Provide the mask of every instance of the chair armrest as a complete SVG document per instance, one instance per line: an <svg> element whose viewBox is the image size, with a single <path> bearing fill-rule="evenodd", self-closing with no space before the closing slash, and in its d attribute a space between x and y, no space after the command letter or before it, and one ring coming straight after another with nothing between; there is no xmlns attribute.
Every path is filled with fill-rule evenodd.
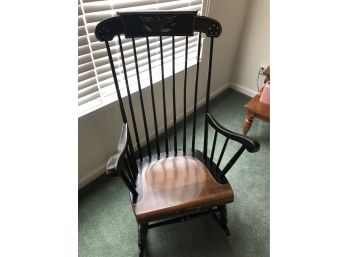
<svg viewBox="0 0 348 257"><path fill-rule="evenodd" d="M211 114L207 113L206 112L206 117L210 125L221 134L230 139L238 142L242 144L247 150L249 152L253 153L258 151L260 147L260 145L258 141L252 138L229 130L223 126L217 121L213 118Z"/></svg>
<svg viewBox="0 0 348 257"><path fill-rule="evenodd" d="M124 156L127 145L127 124L123 123L122 127L121 134L118 145L116 151L116 153L110 157L107 163L106 168L106 175L109 176L117 176L119 175L118 170L120 163Z"/></svg>

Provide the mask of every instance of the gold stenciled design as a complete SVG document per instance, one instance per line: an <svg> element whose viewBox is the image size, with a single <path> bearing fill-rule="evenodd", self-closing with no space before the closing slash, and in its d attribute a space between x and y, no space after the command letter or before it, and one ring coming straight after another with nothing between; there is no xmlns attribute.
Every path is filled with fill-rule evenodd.
<svg viewBox="0 0 348 257"><path fill-rule="evenodd" d="M164 33L174 31L173 27L177 24L174 21L177 16L177 15L162 17L158 15L154 16L140 16L141 21L142 19L143 25L143 30L150 33Z"/></svg>

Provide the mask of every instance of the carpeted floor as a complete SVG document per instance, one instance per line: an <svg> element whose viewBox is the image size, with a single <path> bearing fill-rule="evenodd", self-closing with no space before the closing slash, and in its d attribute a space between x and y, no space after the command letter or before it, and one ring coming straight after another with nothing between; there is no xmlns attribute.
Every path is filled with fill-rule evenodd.
<svg viewBox="0 0 348 257"><path fill-rule="evenodd" d="M248 135L253 137L260 142L261 147L259 152L252 154L246 151L226 176L232 186L235 196L235 201L227 206L228 220L231 236L227 237L214 219L209 215L186 222L169 225L149 230L146 245L146 256L155 257L263 257L269 256L270 230L270 183L269 160L270 152L269 139L270 125L255 118ZM138 257L137 236L137 225L129 201L129 193L120 178L109 178L101 177L79 192L79 223L78 248L80 257ZM210 113L223 125L233 131L241 133L245 112L243 106L249 98L232 90L228 89L212 101ZM203 147L203 121L197 125L196 143L199 147ZM217 146L222 147L223 141L222 137ZM199 114L202 121L203 110L199 110ZM222 167L228 160L224 158L222 162ZM232 146L225 151L230 151L235 148ZM178 143L182 134L180 129ZM192 128L191 123L187 126Z"/></svg>

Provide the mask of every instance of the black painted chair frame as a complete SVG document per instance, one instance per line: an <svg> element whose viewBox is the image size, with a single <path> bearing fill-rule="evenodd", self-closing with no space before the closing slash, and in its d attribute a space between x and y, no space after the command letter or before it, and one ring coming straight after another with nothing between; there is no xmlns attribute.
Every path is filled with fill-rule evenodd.
<svg viewBox="0 0 348 257"><path fill-rule="evenodd" d="M195 12L177 12L158 12L122 13L118 16L100 22L95 29L95 35L99 41L105 42L107 52L114 81L123 122L120 140L116 152L108 161L106 174L110 176L120 176L129 190L132 203L136 203L138 195L136 184L139 171L144 164L171 156L193 156L202 161L217 182L224 184L228 183L225 176L244 151L257 152L260 146L256 140L228 130L216 121L209 113L209 105L214 41L221 33L222 29L220 23L213 19L202 16L197 16ZM173 100L173 119L174 149L170 152L168 141L168 126L166 114L166 93L165 86L162 36L172 36L172 47L175 49L175 36L185 36L185 58L183 108L184 113L183 124L183 140L182 149L178 148L177 133L175 69L175 50L172 55L173 66L172 92ZM197 113L197 98L200 63L202 32L210 39L208 70L205 104L204 139L203 151L196 149L195 137ZM152 112L154 122L156 149L155 153L151 151L149 132L144 106L144 102L139 74L135 41L137 37L146 37L151 95ZM220 206L210 206L187 211L175 216L144 223L139 223L139 256L144 256L145 236L148 229L163 225L184 221L209 213L213 214L226 233L230 233L227 227L226 205ZM135 118L132 98L130 93L122 44L120 34L132 40L139 92L140 101L146 140L146 146L142 149L138 133L139 122ZM151 56L149 44L149 37L158 36L160 41L162 81L162 102L164 125L165 151L161 151L159 141L159 135L157 111L155 101L151 69ZM196 66L192 137L191 148L188 148L186 140L187 129L187 103L186 99L187 81L187 63L188 37L192 36L195 32L199 32L198 47L198 56ZM130 128L122 99L109 42L116 37L119 45L125 79L131 119L134 128ZM237 152L231 157L224 168L219 168L227 146L230 141L238 142L241 146ZM218 134L224 136L225 140L217 162L214 161L216 143ZM208 155L208 126L214 129L214 138L209 157ZM131 129L134 133L135 141L131 137Z"/></svg>

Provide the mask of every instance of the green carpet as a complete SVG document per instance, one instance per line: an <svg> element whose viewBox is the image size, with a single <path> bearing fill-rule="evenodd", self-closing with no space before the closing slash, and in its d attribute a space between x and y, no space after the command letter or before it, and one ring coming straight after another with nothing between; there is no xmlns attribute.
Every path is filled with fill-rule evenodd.
<svg viewBox="0 0 348 257"><path fill-rule="evenodd" d="M232 235L228 238L214 219L209 215L186 222L169 225L148 230L146 246L146 256L153 257L232 257L262 257L269 256L270 197L270 189L269 157L270 153L269 140L269 124L255 119L248 135L253 137L260 142L261 147L259 152L252 154L246 151L226 176L232 186L235 196L235 201L227 206L228 224ZM120 178L111 178L101 177L79 192L78 248L80 257L138 257L137 236L137 225L129 201L129 193ZM243 106L249 98L232 90L228 89L211 102L210 113L223 125L233 131L241 133L245 112ZM198 122L197 127L196 143L200 149L203 145L203 122ZM221 136L218 140L217 147L222 148L223 140ZM179 129L178 143L182 137L182 125ZM237 145L226 148L226 152L236 149ZM202 120L203 110L199 110L199 119ZM221 165L227 164L228 159L224 158ZM213 133L211 129L209 136L212 142ZM188 124L188 128L192 128L192 120Z"/></svg>

